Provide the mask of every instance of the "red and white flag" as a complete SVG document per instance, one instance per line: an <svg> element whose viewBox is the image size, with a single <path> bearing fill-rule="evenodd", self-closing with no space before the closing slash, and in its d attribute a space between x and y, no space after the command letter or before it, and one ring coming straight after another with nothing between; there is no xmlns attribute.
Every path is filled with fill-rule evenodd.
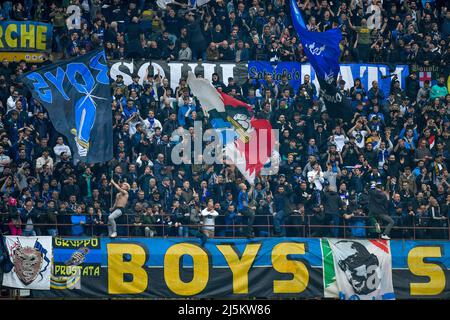
<svg viewBox="0 0 450 320"><path fill-rule="evenodd" d="M208 116L211 124L217 130L231 128L235 131L236 139L231 139L224 141L225 156L237 167L249 183L253 184L255 177L259 175L264 165L270 162L275 145L275 135L269 121L265 119L256 119L251 106L228 95L218 91L214 87L209 81L203 78L196 78L192 72L189 72L187 82L192 92L200 102L203 109Z"/></svg>

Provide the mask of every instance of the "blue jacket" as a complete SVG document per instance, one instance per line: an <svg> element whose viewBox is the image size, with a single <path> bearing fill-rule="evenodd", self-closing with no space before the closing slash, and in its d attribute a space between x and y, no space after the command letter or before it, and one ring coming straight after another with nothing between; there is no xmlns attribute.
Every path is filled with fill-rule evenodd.
<svg viewBox="0 0 450 320"><path fill-rule="evenodd" d="M71 222L73 225L71 226L72 236L76 236L83 235L84 233L84 226L80 223L83 222L86 224L86 216L84 215L72 215L71 218Z"/></svg>
<svg viewBox="0 0 450 320"><path fill-rule="evenodd" d="M191 120L191 115L192 111L195 111L195 104L187 105L184 104L180 106L178 112L178 122L180 125L181 126L185 126L186 124L186 119L185 114L186 116L186 113Z"/></svg>

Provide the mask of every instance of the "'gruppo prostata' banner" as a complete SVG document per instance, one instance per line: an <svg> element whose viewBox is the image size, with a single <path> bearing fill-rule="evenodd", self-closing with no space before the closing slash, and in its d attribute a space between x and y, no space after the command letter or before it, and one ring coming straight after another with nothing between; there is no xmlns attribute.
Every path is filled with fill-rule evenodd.
<svg viewBox="0 0 450 320"><path fill-rule="evenodd" d="M52 42L53 26L50 24L31 21L2 21L0 24L0 51L4 51L9 52L13 51L30 52L50 52L52 47Z"/></svg>
<svg viewBox="0 0 450 320"><path fill-rule="evenodd" d="M114 297L163 298L193 297L200 298L243 298L254 297L277 298L319 298L326 297L346 299L382 298L397 299L425 298L430 299L450 299L450 241L356 240L351 239L285 238L225 239L210 239L203 248L197 238L166 238L68 239L54 238L51 291L31 291L34 297L110 298Z"/></svg>

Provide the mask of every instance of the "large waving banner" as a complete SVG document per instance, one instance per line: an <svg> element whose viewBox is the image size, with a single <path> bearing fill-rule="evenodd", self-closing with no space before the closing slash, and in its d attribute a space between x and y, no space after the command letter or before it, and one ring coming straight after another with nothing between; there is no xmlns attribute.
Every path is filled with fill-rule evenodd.
<svg viewBox="0 0 450 320"><path fill-rule="evenodd" d="M26 52L43 51L50 52L52 47L52 40L53 28L52 24L49 24L31 21L0 21L0 51L21 51Z"/></svg>
<svg viewBox="0 0 450 320"><path fill-rule="evenodd" d="M324 291L325 297L330 297L339 298L345 300L390 300L395 298L392 281L392 273L391 252L389 242L384 240L358 240L336 239L322 239L322 249L324 253Z"/></svg>
<svg viewBox="0 0 450 320"><path fill-rule="evenodd" d="M82 56L69 60L46 66L37 70L23 75L22 79L31 92L33 97L45 107L56 130L67 137L72 150L76 150L73 161L81 161L92 163L108 161L113 157L112 136L111 97L106 59L104 50L90 52Z"/></svg>
<svg viewBox="0 0 450 320"><path fill-rule="evenodd" d="M189 72L187 83L191 89L193 94L199 100L203 110L207 112L209 121L218 134L226 129L231 129L232 134L229 139L225 138L220 133L221 144L225 146L225 156L233 162L248 182L253 185L255 177L259 175L265 164L270 160L275 144L275 135L272 131L272 127L269 121L265 119L255 119L252 108L248 105L222 92L217 91L209 81L203 78L196 78L192 72Z"/></svg>
<svg viewBox="0 0 450 320"><path fill-rule="evenodd" d="M11 236L5 236L5 242L8 254L13 266L10 272L4 274L2 285L9 287L23 289L46 290L50 290L51 267L52 255L52 236L33 237Z"/></svg>
<svg viewBox="0 0 450 320"><path fill-rule="evenodd" d="M132 84L132 75L136 74L140 76L140 83L142 84L146 77L147 73L156 75L159 72L162 77L166 77L169 81L171 87L174 91L179 84L180 77L187 79L189 70L195 73L203 73L205 79L211 80L214 72L218 73L221 80L227 85L229 77L233 77L237 83L242 84L250 77L250 81L255 81L263 84L266 73L271 75L277 85L281 80L282 75L286 75L290 83L296 91L303 81L305 75L310 75L313 82L319 91L320 86L314 70L309 63L303 64L295 62L282 62L274 63L262 61L249 61L248 64L242 63L217 62L213 63L206 62L200 63L174 62L141 60L126 60L120 61L116 60L108 61L110 72L111 81L115 81L118 74L122 75L125 85ZM368 90L374 80L379 82L379 86L386 98L388 97L391 83L391 77L383 78L390 74L388 66L383 64L340 64L340 74L346 83L344 88L349 89L354 85L355 79L359 78L365 89ZM407 65L397 65L395 71L391 72L397 75L402 89L405 89L405 80L409 73L409 69Z"/></svg>
<svg viewBox="0 0 450 320"><path fill-rule="evenodd" d="M125 298L129 297L150 298L175 298L184 297L207 298L322 298L361 299L369 297L393 299L450 299L450 241L416 241L392 240L387 242L378 240L283 238L225 239L209 239L203 248L197 238L119 238L115 239L101 238L53 238L53 261L50 291L32 291L33 297L46 298L66 297L71 298ZM344 288L339 296L339 287Z"/></svg>

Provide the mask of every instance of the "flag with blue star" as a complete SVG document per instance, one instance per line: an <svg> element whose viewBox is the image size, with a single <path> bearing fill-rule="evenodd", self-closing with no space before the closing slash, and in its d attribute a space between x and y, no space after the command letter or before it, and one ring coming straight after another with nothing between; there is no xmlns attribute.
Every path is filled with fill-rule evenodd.
<svg viewBox="0 0 450 320"><path fill-rule="evenodd" d="M97 163L111 160L113 156L113 143L111 107L112 99L110 92L110 84L106 59L104 50L97 50L75 58L48 65L23 75L21 79L30 90L33 98L44 106L55 129L61 134L65 136L74 156L74 162L82 161L88 163Z"/></svg>

